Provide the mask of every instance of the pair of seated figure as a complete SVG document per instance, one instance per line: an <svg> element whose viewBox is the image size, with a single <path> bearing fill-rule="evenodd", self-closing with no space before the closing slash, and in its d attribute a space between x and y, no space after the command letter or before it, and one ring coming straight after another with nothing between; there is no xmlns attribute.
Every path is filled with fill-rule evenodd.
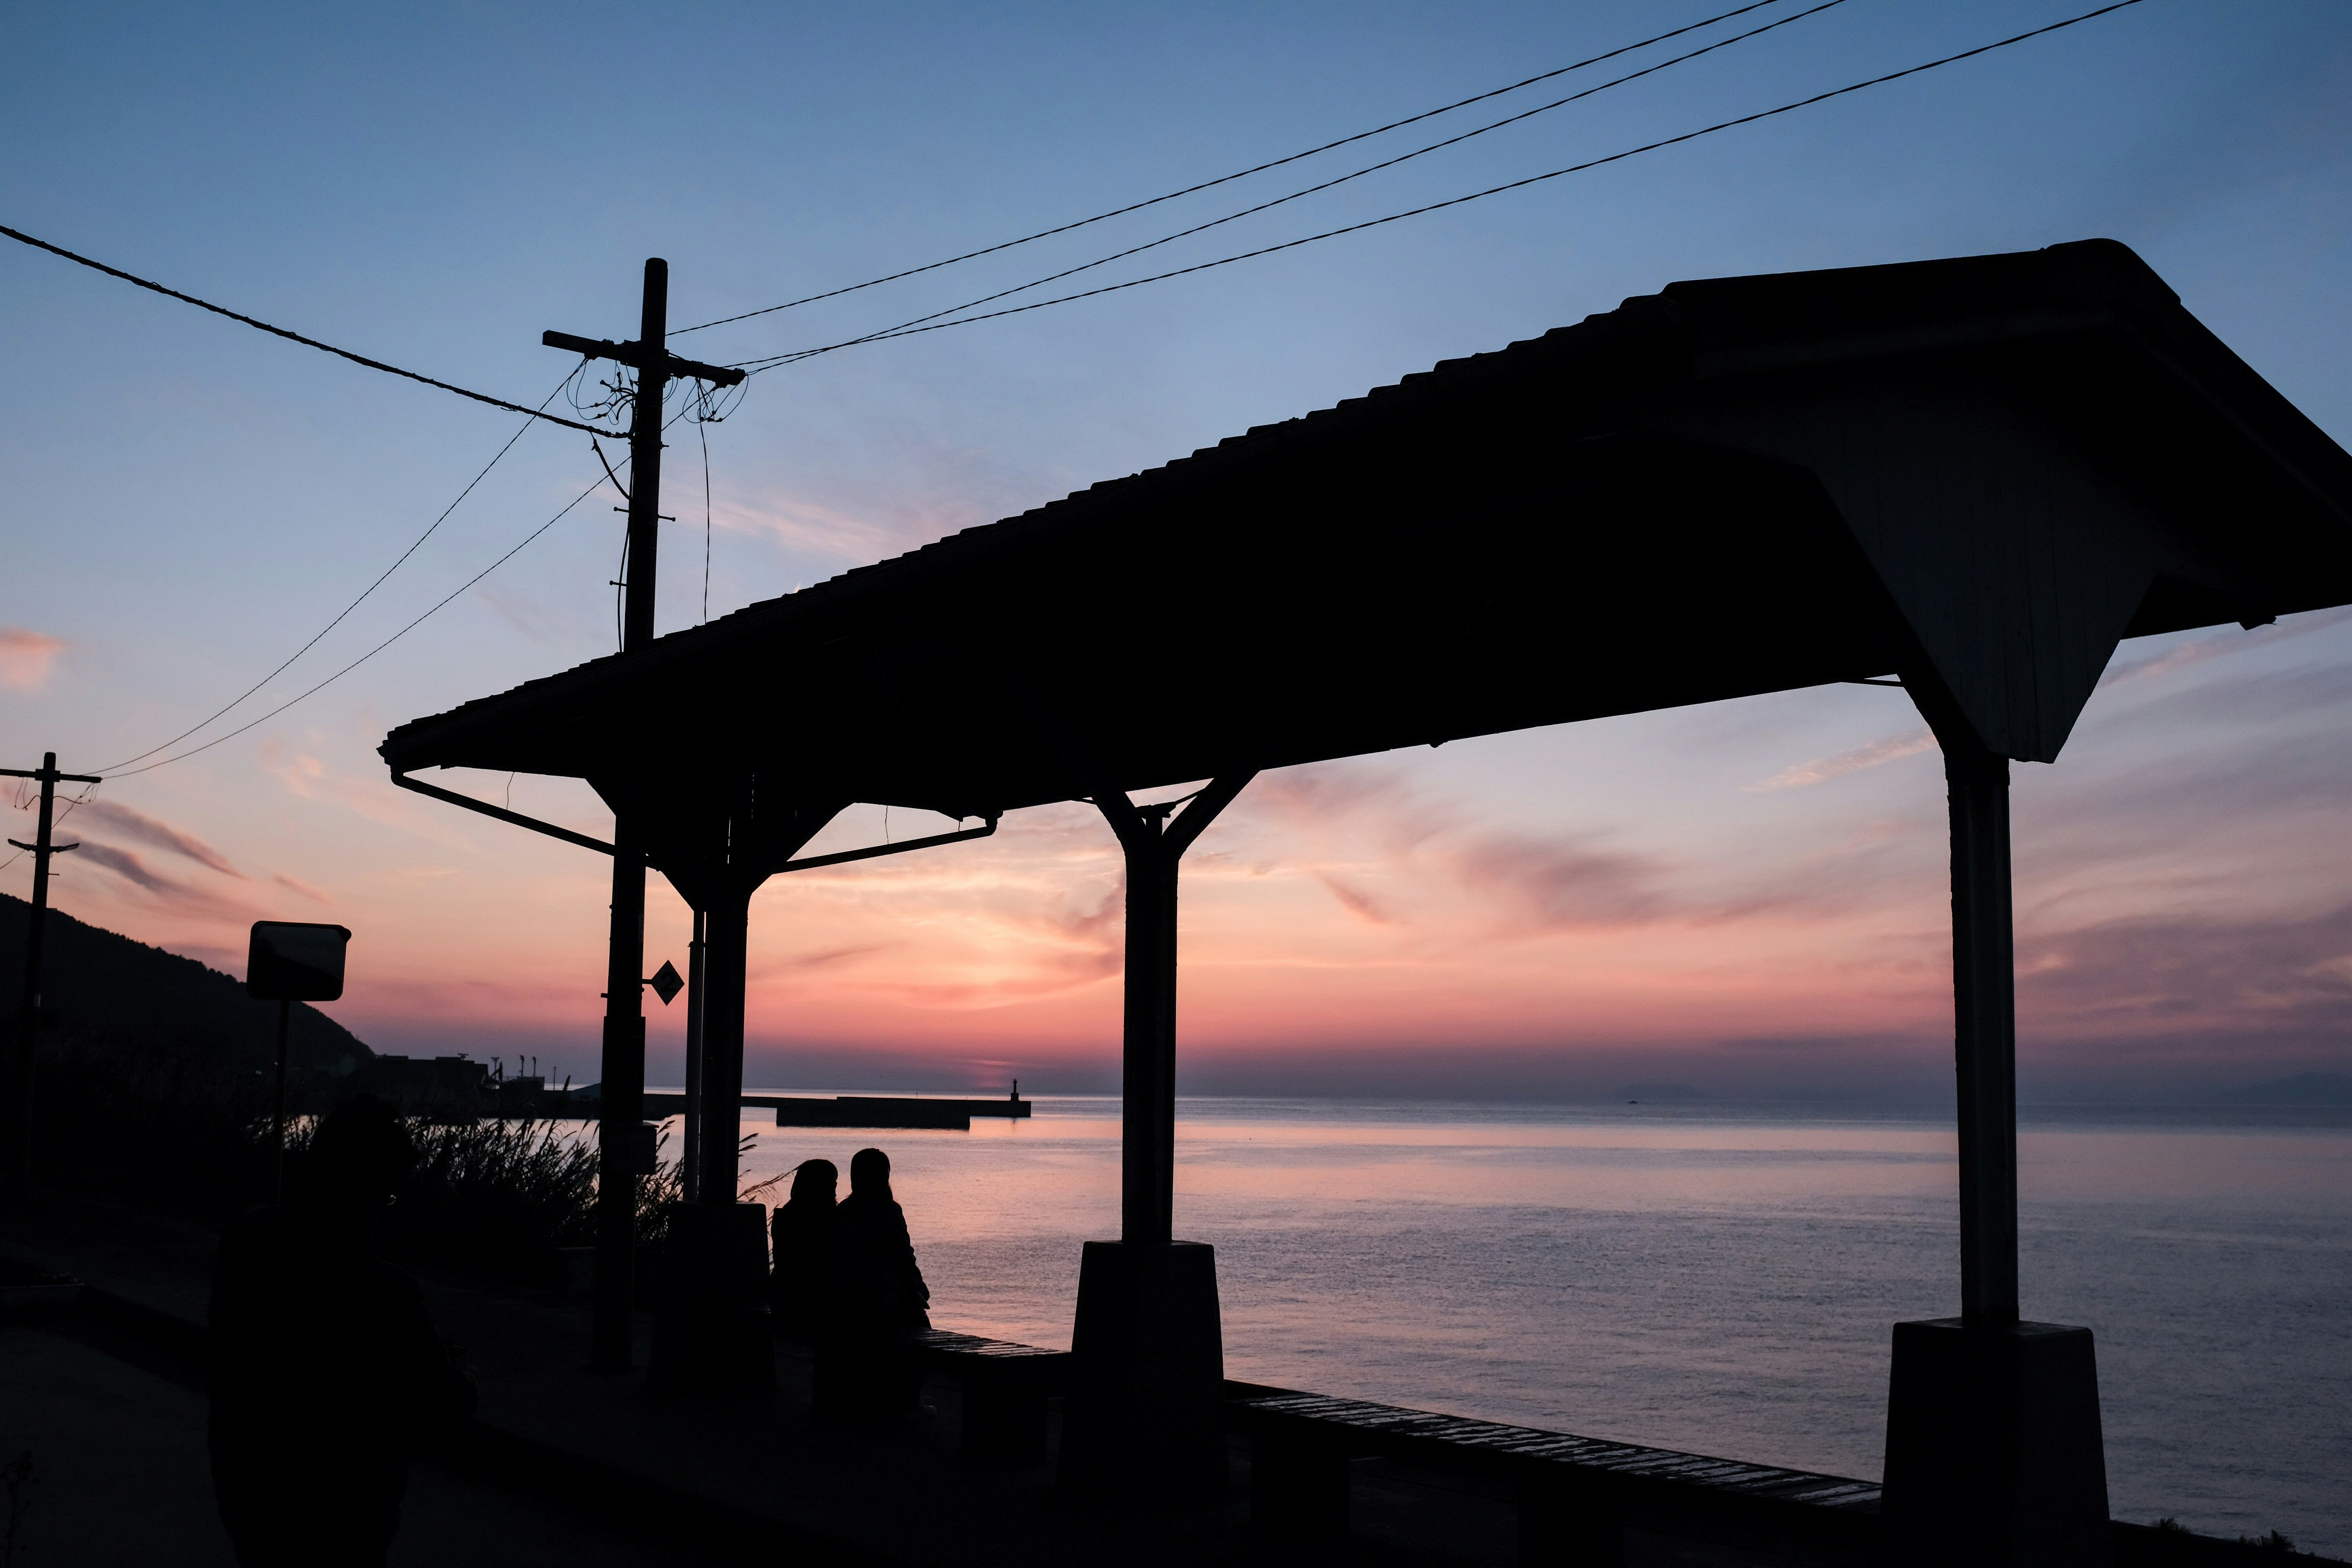
<svg viewBox="0 0 2352 1568"><path fill-rule="evenodd" d="M908 1414L918 1405L922 1376L915 1334L929 1328L929 1292L916 1258L903 1211L892 1194L887 1154L867 1147L850 1160L850 1195L836 1201L838 1171L831 1162L814 1158L796 1167L789 1200L776 1210L772 1224L771 1305L777 1334L811 1344L814 1352L814 1404L819 1416L851 1421L886 1419Z"/></svg>

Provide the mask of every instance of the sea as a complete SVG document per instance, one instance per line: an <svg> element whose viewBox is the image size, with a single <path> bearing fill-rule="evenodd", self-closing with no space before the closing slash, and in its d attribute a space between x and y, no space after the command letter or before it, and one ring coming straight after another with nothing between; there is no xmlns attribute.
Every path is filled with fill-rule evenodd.
<svg viewBox="0 0 2352 1568"><path fill-rule="evenodd" d="M1659 1104L1562 1107L1200 1098L1181 1101L1176 1161L1176 1234L1216 1247L1227 1376L1693 1452L1875 1479L1881 1469L1891 1324L1958 1311L1957 1148L1948 1114L1779 1105ZM2283 1531L2305 1550L2352 1559L2352 1111L2182 1113L2079 1108L2025 1112L2021 1128L2021 1265L2025 1316L2095 1331L2112 1512L2230 1537ZM1115 1098L1036 1098L1031 1120L979 1119L961 1133L748 1128L747 1185L821 1155L840 1166L869 1142L886 1148L941 1327L1058 1348L1068 1346L1082 1242L1118 1234L1119 1121Z"/></svg>

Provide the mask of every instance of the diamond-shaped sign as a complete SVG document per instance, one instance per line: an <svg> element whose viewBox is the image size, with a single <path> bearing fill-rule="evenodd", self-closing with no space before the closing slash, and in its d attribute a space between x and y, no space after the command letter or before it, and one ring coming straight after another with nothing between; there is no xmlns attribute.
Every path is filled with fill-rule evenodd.
<svg viewBox="0 0 2352 1568"><path fill-rule="evenodd" d="M667 1006L684 987L685 983L672 964L667 961L648 982Z"/></svg>

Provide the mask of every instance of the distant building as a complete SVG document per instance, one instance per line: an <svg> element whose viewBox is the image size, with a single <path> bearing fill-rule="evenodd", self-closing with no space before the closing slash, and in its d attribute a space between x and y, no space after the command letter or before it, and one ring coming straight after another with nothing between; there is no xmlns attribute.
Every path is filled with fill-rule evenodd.
<svg viewBox="0 0 2352 1568"><path fill-rule="evenodd" d="M419 1059L402 1056L378 1055L354 1072L348 1087L374 1094L408 1115L442 1122L471 1122L497 1110L499 1096L487 1065L457 1055Z"/></svg>

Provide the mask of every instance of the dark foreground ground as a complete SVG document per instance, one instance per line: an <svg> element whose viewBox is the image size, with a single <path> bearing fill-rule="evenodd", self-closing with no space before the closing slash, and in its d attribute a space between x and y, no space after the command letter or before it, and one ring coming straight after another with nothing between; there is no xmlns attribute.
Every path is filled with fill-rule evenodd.
<svg viewBox="0 0 2352 1568"><path fill-rule="evenodd" d="M959 1392L952 1380L934 1381L924 1396L937 1414L884 1433L841 1434L810 1422L806 1356L780 1346L778 1395L760 1401L658 1394L637 1379L587 1374L587 1305L574 1296L425 1277L426 1294L440 1331L465 1345L483 1394L476 1431L456 1449L418 1463L394 1563L512 1567L740 1563L748 1552L814 1563L1019 1564L1419 1564L1498 1568L1518 1562L1516 1507L1505 1488L1381 1461L1359 1462L1349 1538L1321 1544L1266 1542L1248 1527L1248 1444L1234 1441L1232 1489L1215 1504L1147 1514L1074 1503L1054 1490L1050 1465L975 1472L958 1459ZM202 1228L97 1204L55 1205L0 1220L0 1258L76 1276L91 1287L76 1309L0 1313L0 1463L29 1452L37 1477L19 1515L15 1563L232 1564L211 1500L204 1437L205 1358L201 1325L215 1238ZM1864 1568L1858 1551L1724 1537L1667 1523L1627 1531L1627 1568ZM2179 1561L2260 1560L2228 1549Z"/></svg>

